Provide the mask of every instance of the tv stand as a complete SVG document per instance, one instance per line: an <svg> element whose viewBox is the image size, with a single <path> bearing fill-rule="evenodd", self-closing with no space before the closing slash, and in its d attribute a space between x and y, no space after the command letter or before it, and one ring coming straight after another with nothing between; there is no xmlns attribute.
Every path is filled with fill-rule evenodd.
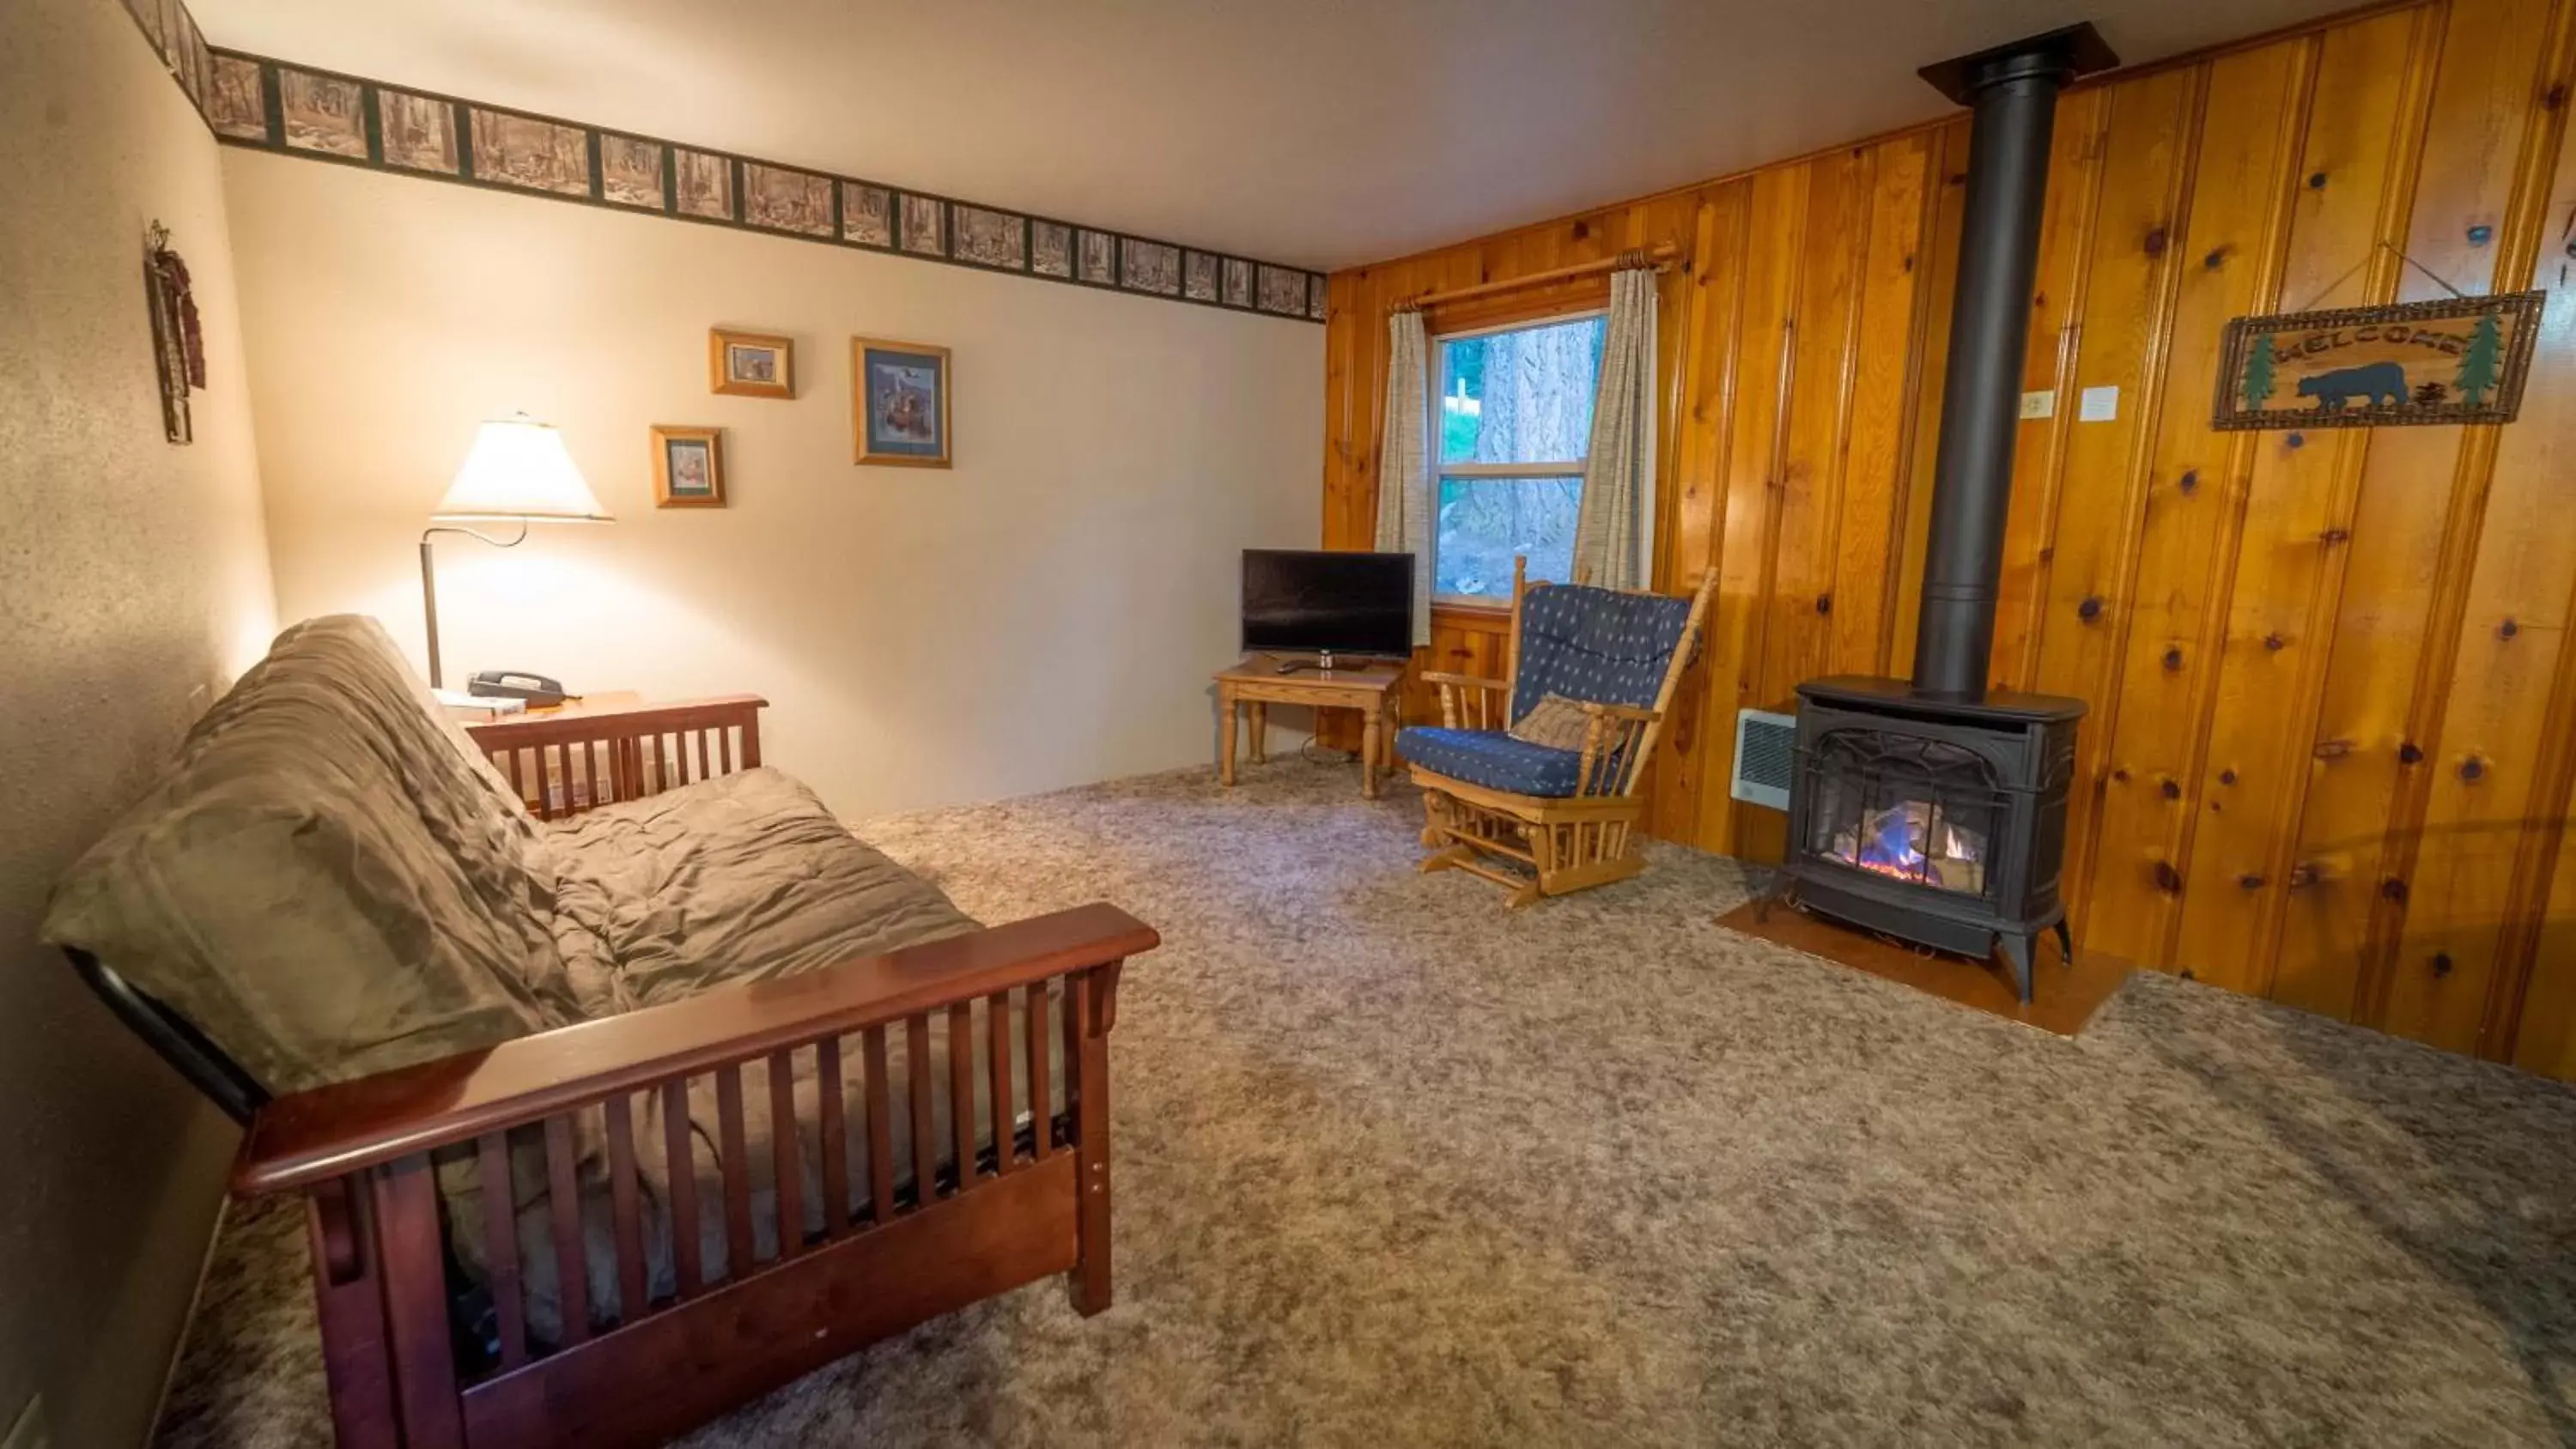
<svg viewBox="0 0 2576 1449"><path fill-rule="evenodd" d="M1365 798L1378 798L1380 773L1392 765L1393 734L1401 724L1401 689L1405 670L1394 661L1339 661L1324 665L1257 654L1216 676L1222 738L1219 766L1219 780L1228 787L1235 783L1238 736L1244 714L1249 713L1251 762L1265 761L1266 704L1281 703L1318 709L1343 708L1358 710L1363 716L1362 791ZM1282 676L1311 670L1316 677L1299 680Z"/></svg>

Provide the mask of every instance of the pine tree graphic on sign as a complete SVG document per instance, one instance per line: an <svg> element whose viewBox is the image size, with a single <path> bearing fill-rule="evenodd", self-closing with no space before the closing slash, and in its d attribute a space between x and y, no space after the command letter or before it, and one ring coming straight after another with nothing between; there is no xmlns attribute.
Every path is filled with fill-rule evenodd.
<svg viewBox="0 0 2576 1449"><path fill-rule="evenodd" d="M2249 351L2242 381L2241 394L2244 406L2248 412L2259 411L2274 393L2276 360L2273 335L2263 334L2256 337Z"/></svg>
<svg viewBox="0 0 2576 1449"><path fill-rule="evenodd" d="M2465 407L2473 410L2485 407L2487 395L2494 390L2499 379L2501 342L2498 316L2490 311L2478 319L2454 380Z"/></svg>

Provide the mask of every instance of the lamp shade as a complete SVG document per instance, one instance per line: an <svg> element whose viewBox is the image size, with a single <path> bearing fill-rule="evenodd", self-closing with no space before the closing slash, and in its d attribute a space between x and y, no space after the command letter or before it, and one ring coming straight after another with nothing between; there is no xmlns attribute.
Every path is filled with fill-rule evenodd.
<svg viewBox="0 0 2576 1449"><path fill-rule="evenodd" d="M482 423L468 455L434 514L445 520L501 519L546 522L611 522L575 464L556 429L524 415Z"/></svg>

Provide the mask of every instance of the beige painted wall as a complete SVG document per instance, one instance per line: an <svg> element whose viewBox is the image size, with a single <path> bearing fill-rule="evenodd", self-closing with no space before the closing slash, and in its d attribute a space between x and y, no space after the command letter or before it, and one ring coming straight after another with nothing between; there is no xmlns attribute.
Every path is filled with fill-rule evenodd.
<svg viewBox="0 0 2576 1449"><path fill-rule="evenodd" d="M771 698L767 758L806 779L844 816L994 797L1209 760L1213 736L1208 674L1233 658L1239 549L1315 544L1323 328L230 149L223 162L234 223L282 617L348 609L375 613L418 654L421 646L415 539L482 419L522 408L558 426L616 525L546 530L509 552L453 537L439 542L441 621L451 685L477 667L536 667L579 689L635 688L658 698L752 689ZM949 471L852 465L849 339L854 332L953 348L955 467ZM657 423L723 426L730 508L655 510L647 429ZM716 323L795 336L800 397L776 401L710 395L706 332Z"/></svg>
<svg viewBox="0 0 2576 1449"><path fill-rule="evenodd" d="M0 377L0 939L0 1301L0 1433L39 1391L56 1446L139 1444L197 1276L233 1139L231 1126L116 1023L34 933L53 880L140 793L207 698L265 647L274 618L216 144L113 0L10 0L0 35ZM195 397L196 443L176 448L163 440L141 270L146 225L162 219L192 271L208 344L210 388Z"/></svg>

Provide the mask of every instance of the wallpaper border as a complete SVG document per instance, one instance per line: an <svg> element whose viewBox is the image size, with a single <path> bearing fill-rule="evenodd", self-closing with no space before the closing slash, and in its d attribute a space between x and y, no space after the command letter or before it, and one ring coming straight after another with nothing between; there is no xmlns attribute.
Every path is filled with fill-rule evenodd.
<svg viewBox="0 0 2576 1449"><path fill-rule="evenodd" d="M1234 312L1319 323L1326 319L1326 274L831 172L820 171L210 46L181 0L121 0L216 139L224 144L412 177L709 225Z"/></svg>

